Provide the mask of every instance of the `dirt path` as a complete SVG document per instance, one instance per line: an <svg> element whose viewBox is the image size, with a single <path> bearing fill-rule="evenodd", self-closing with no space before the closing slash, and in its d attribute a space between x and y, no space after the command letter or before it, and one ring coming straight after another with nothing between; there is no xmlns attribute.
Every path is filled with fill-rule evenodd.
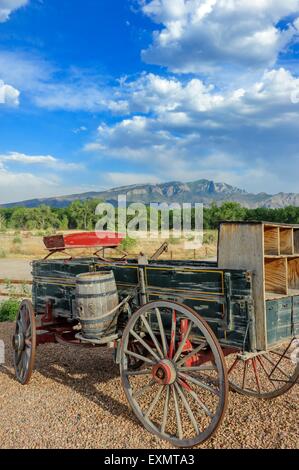
<svg viewBox="0 0 299 470"><path fill-rule="evenodd" d="M31 280L31 271L32 269L30 264L30 260L10 259L0 259L0 279L21 280Z"/></svg>

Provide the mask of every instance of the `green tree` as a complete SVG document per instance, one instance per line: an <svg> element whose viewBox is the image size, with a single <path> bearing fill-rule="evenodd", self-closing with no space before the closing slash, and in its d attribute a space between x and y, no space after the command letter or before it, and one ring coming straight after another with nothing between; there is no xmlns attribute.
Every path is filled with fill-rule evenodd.
<svg viewBox="0 0 299 470"><path fill-rule="evenodd" d="M70 224L70 228L73 228L87 230L94 230L97 218L95 214L96 208L101 201L96 199L88 199L83 201L78 200L73 202L68 209L68 213Z"/></svg>

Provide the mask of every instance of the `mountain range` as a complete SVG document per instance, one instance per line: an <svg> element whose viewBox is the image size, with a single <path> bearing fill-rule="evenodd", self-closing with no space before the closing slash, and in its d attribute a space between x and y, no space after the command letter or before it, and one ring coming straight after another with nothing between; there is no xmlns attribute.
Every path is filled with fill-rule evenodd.
<svg viewBox="0 0 299 470"><path fill-rule="evenodd" d="M121 187L99 192L89 192L82 194L75 194L67 196L35 199L7 204L0 205L0 207L15 207L19 206L32 208L44 204L58 208L66 207L76 200L84 200L96 198L116 205L120 195L126 195L128 203L133 202L142 202L146 204L157 202L178 203L202 203L207 206L213 203L220 204L227 201L239 202L242 206L250 208L264 207L265 208L282 208L290 205L299 206L299 194L293 193L280 193L273 195L265 193L254 194L230 185L207 180L200 180L188 183L178 182L173 182L157 184L140 184Z"/></svg>

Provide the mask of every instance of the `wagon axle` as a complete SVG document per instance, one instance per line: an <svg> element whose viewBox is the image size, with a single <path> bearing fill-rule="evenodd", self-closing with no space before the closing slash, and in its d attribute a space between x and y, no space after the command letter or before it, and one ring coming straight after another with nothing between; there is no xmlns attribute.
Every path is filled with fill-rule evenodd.
<svg viewBox="0 0 299 470"><path fill-rule="evenodd" d="M153 379L159 384L162 385L170 385L174 383L176 381L177 377L177 371L175 365L171 360L167 359L163 360L153 367L152 372Z"/></svg>

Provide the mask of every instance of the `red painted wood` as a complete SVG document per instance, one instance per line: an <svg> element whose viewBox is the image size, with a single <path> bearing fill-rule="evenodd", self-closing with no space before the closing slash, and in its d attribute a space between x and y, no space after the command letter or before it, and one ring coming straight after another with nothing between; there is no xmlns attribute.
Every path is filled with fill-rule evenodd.
<svg viewBox="0 0 299 470"><path fill-rule="evenodd" d="M68 235L61 235L49 237L45 237L44 240L45 246L50 250L60 250L74 248L84 248L93 247L97 248L104 247L115 247L119 246L125 237L123 234L119 234L110 232L84 232L82 233L76 233Z"/></svg>

